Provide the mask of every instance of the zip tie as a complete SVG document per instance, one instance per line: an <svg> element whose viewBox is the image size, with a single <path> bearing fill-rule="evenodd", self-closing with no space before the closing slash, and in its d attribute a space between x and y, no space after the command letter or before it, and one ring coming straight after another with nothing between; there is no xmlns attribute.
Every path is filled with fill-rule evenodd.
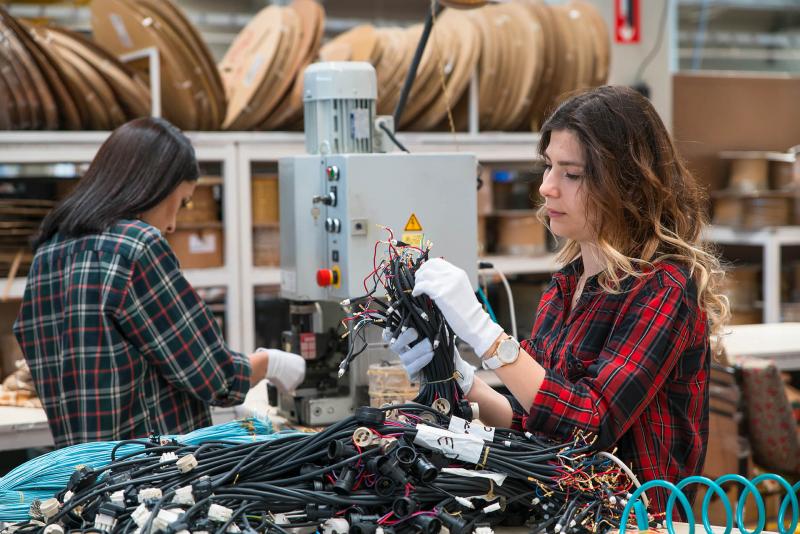
<svg viewBox="0 0 800 534"><path fill-rule="evenodd" d="M483 469L486 467L486 463L488 459L489 449L487 445L485 448L484 446L484 452L483 457L480 463L476 464L479 468ZM489 478L490 484L492 484L493 483L491 478L490 480ZM490 487L490 492L492 491Z"/></svg>

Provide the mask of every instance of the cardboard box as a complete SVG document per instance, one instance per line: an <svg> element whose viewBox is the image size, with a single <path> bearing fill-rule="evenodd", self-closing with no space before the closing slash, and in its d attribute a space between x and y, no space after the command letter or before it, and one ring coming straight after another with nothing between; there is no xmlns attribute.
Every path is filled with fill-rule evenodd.
<svg viewBox="0 0 800 534"><path fill-rule="evenodd" d="M280 227L277 225L264 225L253 228L253 264L256 266L280 266Z"/></svg>
<svg viewBox="0 0 800 534"><path fill-rule="evenodd" d="M207 268L222 267L224 263L224 238L222 224L210 225L187 227L180 227L173 233L167 236L168 241L179 260L182 269Z"/></svg>
<svg viewBox="0 0 800 534"><path fill-rule="evenodd" d="M15 361L23 357L20 347L13 333L13 324L16 319L21 303L18 299L5 302L0 302L0 377L3 378L11 374L16 370Z"/></svg>

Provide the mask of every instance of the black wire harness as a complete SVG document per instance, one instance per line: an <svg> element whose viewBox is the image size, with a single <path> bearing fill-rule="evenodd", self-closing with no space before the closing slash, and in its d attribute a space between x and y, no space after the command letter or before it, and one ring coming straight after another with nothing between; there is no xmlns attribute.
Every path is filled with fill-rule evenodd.
<svg viewBox="0 0 800 534"><path fill-rule="evenodd" d="M206 532L214 534L256 532L287 534L292 528L307 527L323 532L366 534L438 533L443 525L454 534L487 532L500 525L529 527L532 533L573 534L607 531L616 528L631 488L631 482L610 458L591 454L592 442L580 434L563 444L508 429L476 428L464 420L446 416L431 408L414 403L381 408L359 407L355 414L317 433L281 433L243 444L212 440L198 445L141 440L139 450L120 453L106 466L95 470L87 467L75 471L68 484L55 498L33 503L31 521L11 527L18 534L56 534L82 532L136 534Z"/></svg>
<svg viewBox="0 0 800 534"><path fill-rule="evenodd" d="M432 243L428 242L421 248L395 239L392 230L386 227L390 239L376 243L372 271L364 280L365 294L342 303L349 315L344 322L354 324L348 331L351 335L350 350L340 365L339 376L343 376L354 358L363 353L368 346L364 330L372 325L389 330L391 343L409 328L414 328L420 336L411 346L427 340L433 348L434 356L430 363L421 370L421 389L414 402L435 407L446 415L452 414L468 420L473 419L474 409L466 399L457 381L458 377L454 362L454 354L456 349L455 336L435 303L425 295L413 297L412 292L415 282L415 273L429 257ZM377 262L378 250L382 245L386 245L386 257ZM385 289L386 297L377 296L378 287Z"/></svg>

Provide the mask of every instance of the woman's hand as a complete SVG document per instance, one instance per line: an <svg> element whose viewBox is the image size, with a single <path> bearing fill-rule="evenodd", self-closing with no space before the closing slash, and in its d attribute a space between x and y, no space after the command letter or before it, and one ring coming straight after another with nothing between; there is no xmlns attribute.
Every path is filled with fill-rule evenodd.
<svg viewBox="0 0 800 534"><path fill-rule="evenodd" d="M276 349L270 349L258 348L257 353L266 353L268 358L267 366L265 375L268 381L282 392L293 392L304 380L306 368L306 361L302 356Z"/></svg>
<svg viewBox="0 0 800 534"><path fill-rule="evenodd" d="M434 258L424 263L415 274L415 286L412 293L415 297L424 294L430 297L441 311L454 333L474 348L477 355L481 357L487 352L504 330L489 317L476 298L468 277L465 271L442 259Z"/></svg>
<svg viewBox="0 0 800 534"><path fill-rule="evenodd" d="M388 344L391 351L398 355L411 381L420 382L419 372L432 361L434 354L433 346L428 339L422 339L413 347L408 346L419 337L415 329L409 328L392 343L391 333L388 329L384 329L383 338ZM466 395L472 387L474 378L475 368L463 360L457 350L454 348L454 365L457 372L456 381Z"/></svg>

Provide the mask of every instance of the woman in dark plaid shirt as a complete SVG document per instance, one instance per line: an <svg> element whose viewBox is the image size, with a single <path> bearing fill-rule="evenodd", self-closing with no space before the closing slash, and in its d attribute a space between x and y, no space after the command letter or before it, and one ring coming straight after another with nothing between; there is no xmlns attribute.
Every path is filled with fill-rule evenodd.
<svg viewBox="0 0 800 534"><path fill-rule="evenodd" d="M163 235L175 230L177 211L190 200L200 172L189 138L165 120L142 117L117 128L104 143L73 193L49 214L43 222L14 331L28 363L57 447L89 441L143 438L152 433L183 433L211 424L209 405L234 405L242 402L248 389L266 376L281 390L293 390L305 376L304 358L277 350L257 351L247 356L229 349L211 312L181 273L178 261Z"/></svg>
<svg viewBox="0 0 800 534"><path fill-rule="evenodd" d="M701 472L707 443L710 336L719 332L729 313L726 299L718 291L723 274L719 263L700 238L705 222L705 198L699 186L680 160L670 137L650 102L629 88L601 86L565 100L542 127L539 151L545 163L540 214L552 232L564 241L560 256L566 267L555 273L539 304L531 337L520 344L508 337L480 307L465 272L441 259L429 260L417 273L414 294L428 294L436 303L457 335L470 344L513 394L506 398L475 377L473 368L457 357L460 384L470 400L479 402L481 420L489 425L510 426L565 439L577 431L596 435L596 448L616 451L642 481L657 479L676 481ZM395 346L407 367L416 368L433 354ZM650 492L651 511L658 512L665 508L665 492L658 490Z"/></svg>

